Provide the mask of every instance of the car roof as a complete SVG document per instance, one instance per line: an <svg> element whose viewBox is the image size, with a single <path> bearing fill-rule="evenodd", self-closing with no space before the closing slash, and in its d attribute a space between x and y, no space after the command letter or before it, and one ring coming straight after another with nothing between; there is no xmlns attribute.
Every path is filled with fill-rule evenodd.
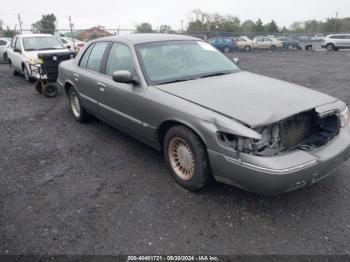
<svg viewBox="0 0 350 262"><path fill-rule="evenodd" d="M195 37L182 35L170 34L164 34L144 33L139 33L135 34L132 34L113 36L103 38L99 38L98 40L117 41L127 41L135 45L137 44L154 42L167 41L184 41L188 40L197 41L203 41L200 39Z"/></svg>

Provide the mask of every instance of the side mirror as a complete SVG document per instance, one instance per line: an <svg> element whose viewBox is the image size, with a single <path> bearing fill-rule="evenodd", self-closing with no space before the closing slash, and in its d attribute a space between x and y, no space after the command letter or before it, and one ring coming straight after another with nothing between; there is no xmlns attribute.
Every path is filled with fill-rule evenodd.
<svg viewBox="0 0 350 262"><path fill-rule="evenodd" d="M232 58L232 61L237 65L239 65L240 61L240 59L235 57L236 58Z"/></svg>
<svg viewBox="0 0 350 262"><path fill-rule="evenodd" d="M67 49L71 49L71 46L69 45L66 46Z"/></svg>
<svg viewBox="0 0 350 262"><path fill-rule="evenodd" d="M139 81L136 77L132 76L131 72L127 70L117 70L119 71L115 71L112 75L112 79L116 82L129 84L138 85L141 83Z"/></svg>
<svg viewBox="0 0 350 262"><path fill-rule="evenodd" d="M21 50L17 48L14 48L14 52L21 53Z"/></svg>

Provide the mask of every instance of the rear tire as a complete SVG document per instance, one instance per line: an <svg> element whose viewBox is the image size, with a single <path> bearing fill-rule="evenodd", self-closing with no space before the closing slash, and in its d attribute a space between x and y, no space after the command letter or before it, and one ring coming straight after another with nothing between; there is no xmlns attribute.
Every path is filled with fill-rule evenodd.
<svg viewBox="0 0 350 262"><path fill-rule="evenodd" d="M244 49L245 52L251 52L251 47L249 46L245 46Z"/></svg>
<svg viewBox="0 0 350 262"><path fill-rule="evenodd" d="M270 50L276 50L277 47L275 45L271 45Z"/></svg>
<svg viewBox="0 0 350 262"><path fill-rule="evenodd" d="M209 184L211 177L210 169L206 149L199 137L195 133L185 126L177 125L168 130L165 136L163 146L163 153L171 173L177 183L184 188L190 191L197 191Z"/></svg>
<svg viewBox="0 0 350 262"><path fill-rule="evenodd" d="M223 53L229 53L230 52L230 48L228 47L224 47L223 51L225 52Z"/></svg>
<svg viewBox="0 0 350 262"><path fill-rule="evenodd" d="M70 88L68 92L69 106L72 113L76 121L83 123L84 122L88 119L88 114L84 108L82 106L77 92L74 88Z"/></svg>
<svg viewBox="0 0 350 262"><path fill-rule="evenodd" d="M3 57L3 61L6 63L8 63L8 57L7 53L4 53Z"/></svg>

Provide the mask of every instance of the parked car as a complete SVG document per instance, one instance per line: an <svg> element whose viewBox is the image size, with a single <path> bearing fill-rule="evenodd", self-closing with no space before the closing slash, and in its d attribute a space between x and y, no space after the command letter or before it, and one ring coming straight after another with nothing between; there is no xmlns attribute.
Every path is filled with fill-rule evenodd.
<svg viewBox="0 0 350 262"><path fill-rule="evenodd" d="M336 51L340 49L346 49L350 48L350 34L331 34L333 35L328 35L322 40L321 47L327 49L327 51L331 51L334 50Z"/></svg>
<svg viewBox="0 0 350 262"><path fill-rule="evenodd" d="M70 49L71 52L79 51L81 49L85 46L85 42L78 40L79 39L73 39L69 37L60 37L60 39L66 48ZM74 44L73 45L73 40L74 40Z"/></svg>
<svg viewBox="0 0 350 262"><path fill-rule="evenodd" d="M331 171L350 156L350 138L349 111L345 103L331 96L287 82L243 71L231 60L209 44L199 39L187 36L160 34L133 34L122 36L116 36L93 40L74 59L60 63L58 81L67 95L70 109L74 118L80 122L86 121L89 114L93 114L134 137L163 152L167 164L173 177L180 185L189 190L198 190L210 183L212 178L254 192L270 195L295 190L309 184L313 184L329 175Z"/></svg>
<svg viewBox="0 0 350 262"><path fill-rule="evenodd" d="M326 37L322 34L315 34L312 38L311 36L311 41L318 42L316 41L321 41Z"/></svg>
<svg viewBox="0 0 350 262"><path fill-rule="evenodd" d="M252 40L245 36L240 36L242 37L235 37L233 38L236 44L236 48L240 50L244 50L244 51L248 52L252 50L253 43Z"/></svg>
<svg viewBox="0 0 350 262"><path fill-rule="evenodd" d="M8 60L7 49L10 45L11 41L11 38L0 38L0 61L3 62L7 62Z"/></svg>
<svg viewBox="0 0 350 262"><path fill-rule="evenodd" d="M274 50L278 48L283 48L283 43L274 38L262 37L255 37L253 40L253 48L258 49L265 49Z"/></svg>
<svg viewBox="0 0 350 262"><path fill-rule="evenodd" d="M208 41L210 44L222 52L227 53L231 52L236 49L236 44L234 40L232 38L228 37L217 37L213 38L210 38Z"/></svg>
<svg viewBox="0 0 350 262"><path fill-rule="evenodd" d="M45 54L50 54L55 53L60 54L65 53L69 53L69 51L62 43L58 38L52 35L48 34L24 34L22 35L18 35L13 38L10 46L7 50L9 64L12 70L14 75L24 74L26 80L30 82L34 82L35 78L41 77L32 72L31 73L30 64L35 65L40 64L40 60L38 57L38 53Z"/></svg>
<svg viewBox="0 0 350 262"><path fill-rule="evenodd" d="M288 49L301 49L301 46L299 45L299 41L296 40L288 37L279 37L275 39L277 39L277 40L282 42L283 46L283 48Z"/></svg>

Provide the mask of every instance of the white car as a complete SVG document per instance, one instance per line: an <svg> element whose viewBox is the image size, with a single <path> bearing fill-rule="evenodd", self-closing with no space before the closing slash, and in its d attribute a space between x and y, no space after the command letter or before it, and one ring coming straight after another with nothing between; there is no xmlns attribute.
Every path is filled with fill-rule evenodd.
<svg viewBox="0 0 350 262"><path fill-rule="evenodd" d="M22 35L18 35L13 38L11 44L7 49L8 61L14 75L24 74L26 80L31 82L37 77L36 73L32 72L30 65L37 65L41 63L40 59L38 57L38 53L43 53L48 54L53 53L57 54L70 53L70 52L62 43L58 38L52 35L48 34L24 34Z"/></svg>
<svg viewBox="0 0 350 262"><path fill-rule="evenodd" d="M255 37L253 40L253 48L258 49L265 49L274 50L278 48L283 48L283 42L278 40L274 38L268 37Z"/></svg>
<svg viewBox="0 0 350 262"><path fill-rule="evenodd" d="M60 39L65 46L73 52L75 51L79 51L81 49L85 46L85 42L79 40L74 38L73 39L69 37L60 37ZM73 45L73 41L74 39L74 43Z"/></svg>
<svg viewBox="0 0 350 262"><path fill-rule="evenodd" d="M7 49L10 45L11 41L11 38L0 38L0 61L3 62L7 62L8 60Z"/></svg>
<svg viewBox="0 0 350 262"><path fill-rule="evenodd" d="M312 38L311 36L311 41L318 42L316 41L321 41L326 37L322 34L315 34Z"/></svg>
<svg viewBox="0 0 350 262"><path fill-rule="evenodd" d="M340 49L350 49L350 34L331 34L333 35L328 35L322 40L321 47L327 49L327 51L337 51Z"/></svg>
<svg viewBox="0 0 350 262"><path fill-rule="evenodd" d="M236 43L237 47L239 50L243 50L247 52L251 51L251 50L253 46L253 41L246 36L241 36L239 37L234 37L234 39Z"/></svg>

